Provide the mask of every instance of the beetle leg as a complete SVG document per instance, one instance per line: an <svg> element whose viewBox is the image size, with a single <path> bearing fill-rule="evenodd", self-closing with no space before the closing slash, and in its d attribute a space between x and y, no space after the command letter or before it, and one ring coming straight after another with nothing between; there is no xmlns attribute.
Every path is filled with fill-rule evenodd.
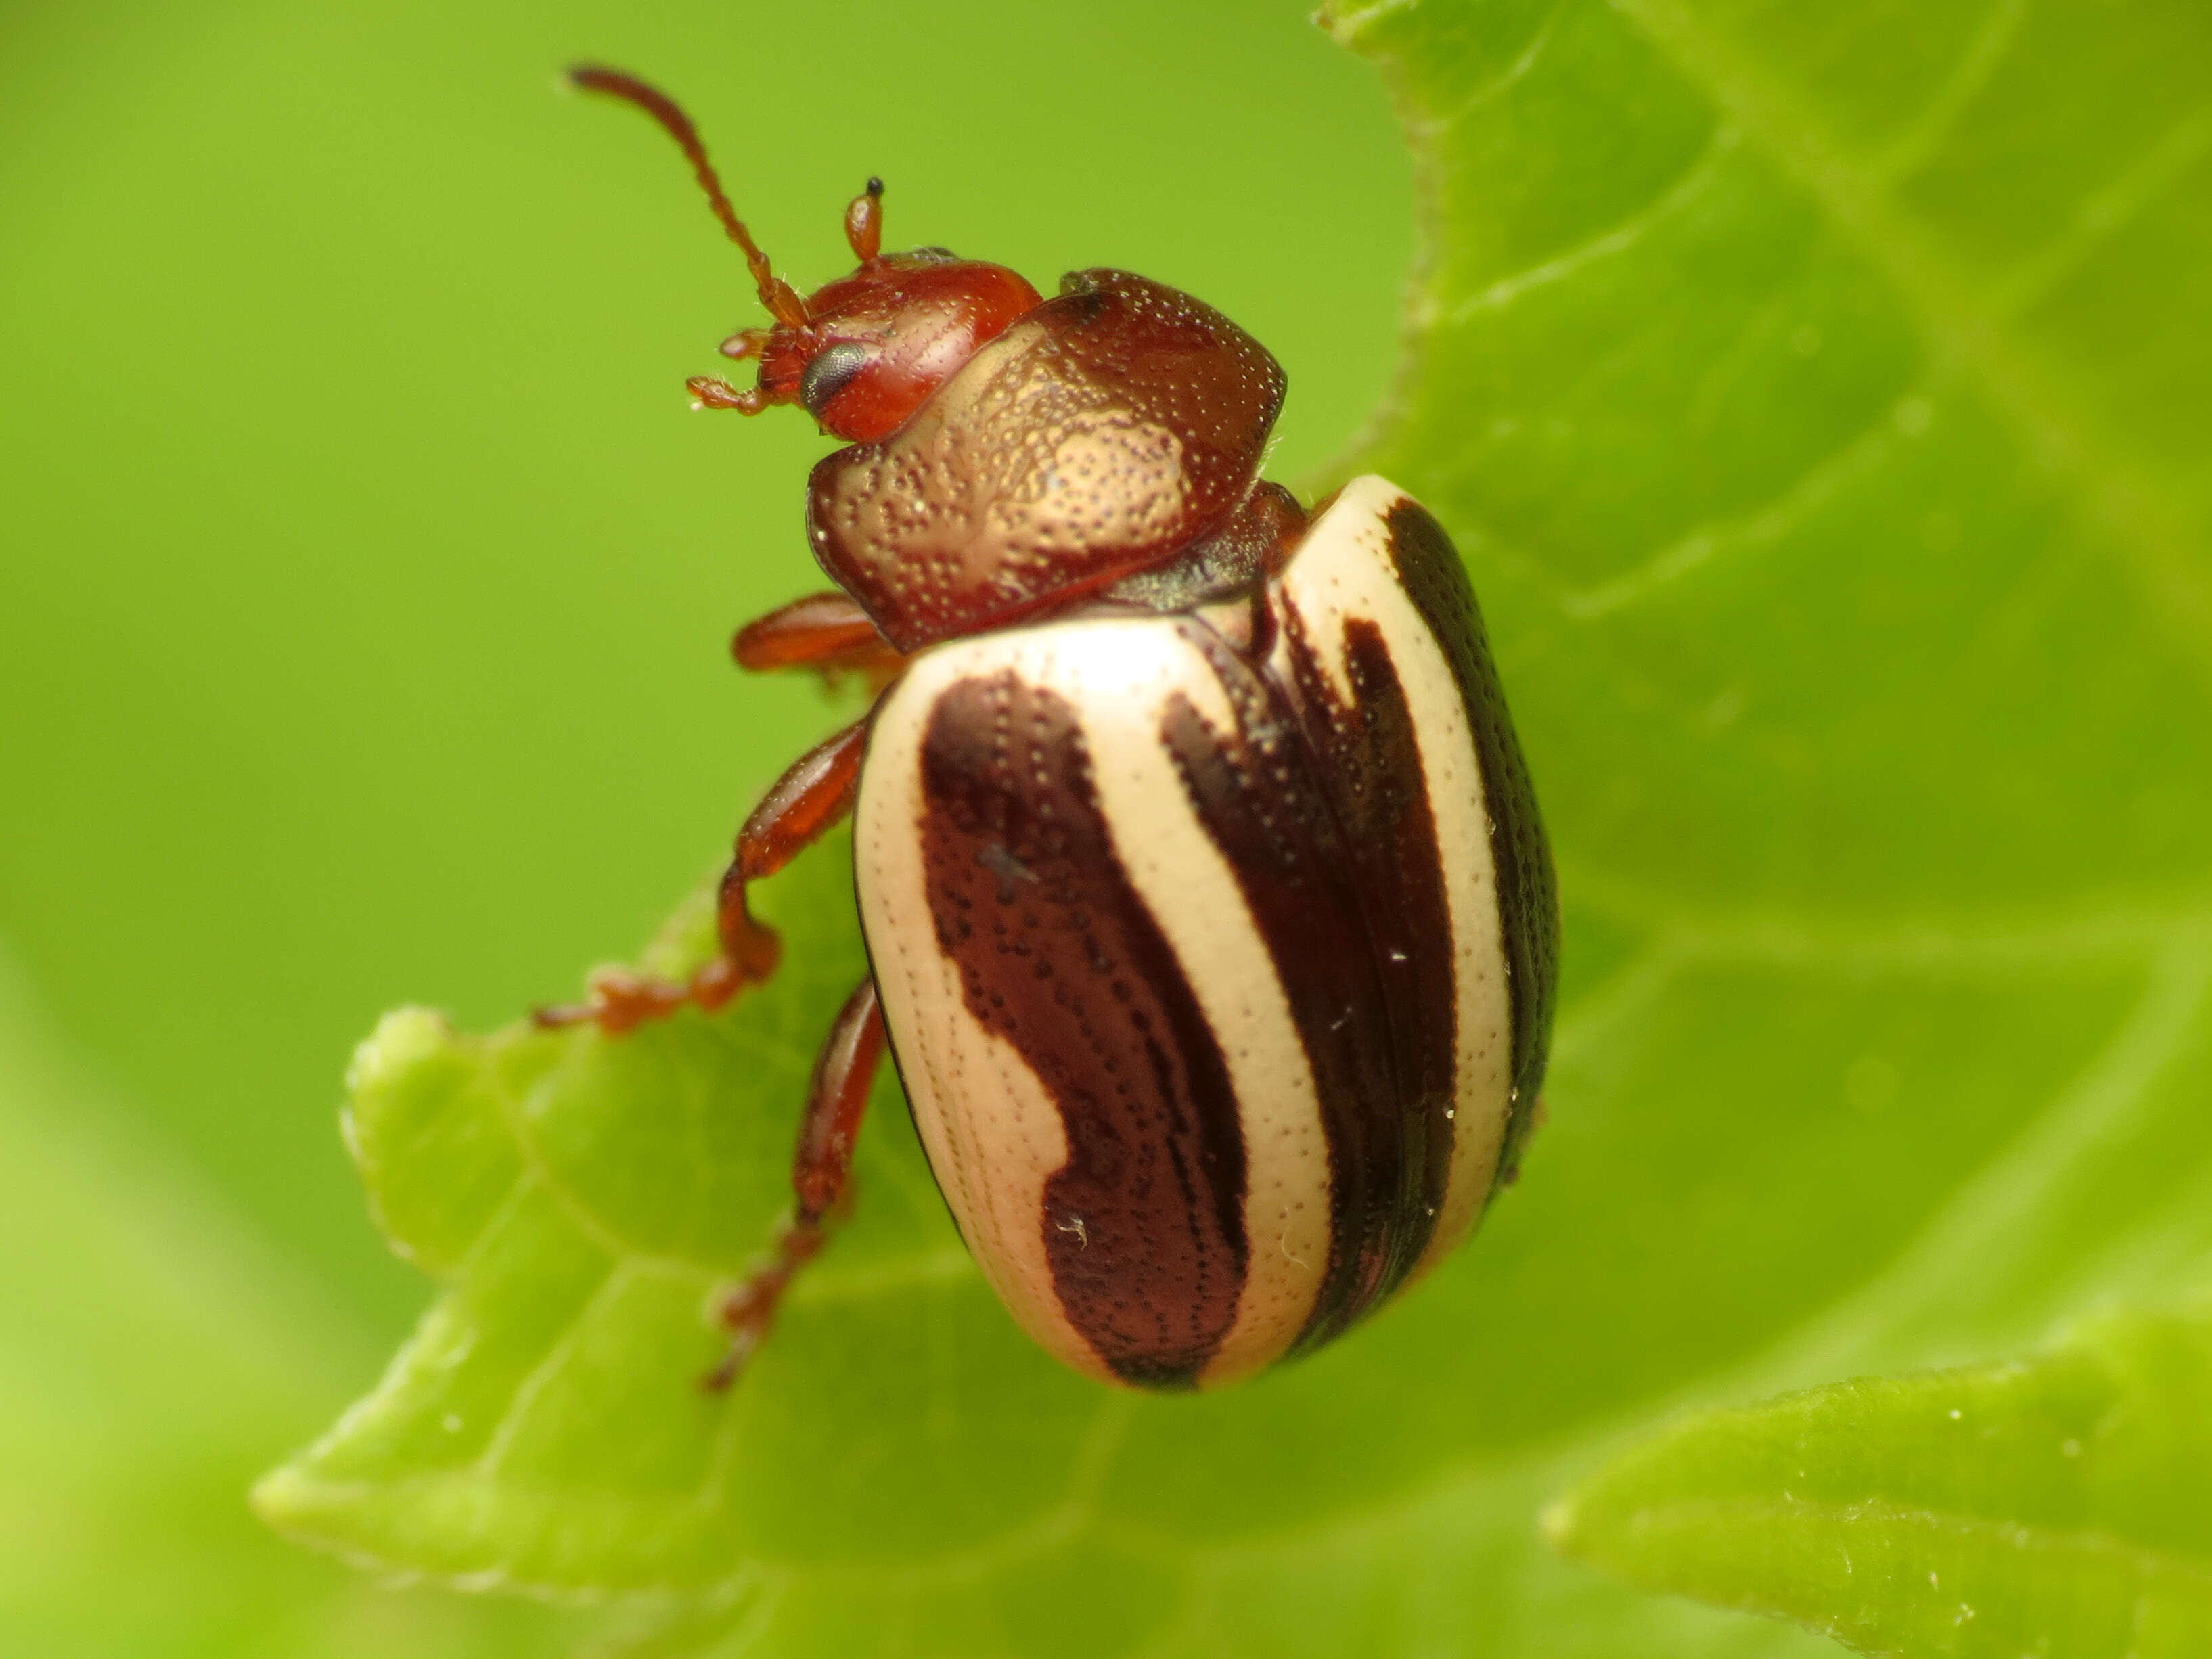
<svg viewBox="0 0 2212 1659"><path fill-rule="evenodd" d="M786 771L750 815L738 839L735 856L721 881L718 902L719 955L682 981L666 981L615 969L593 975L586 1004L535 1011L535 1023L546 1029L594 1019L607 1035L619 1035L647 1020L667 1016L689 1003L711 1012L748 985L763 982L774 972L781 950L778 934L750 916L745 892L748 884L773 874L850 813L856 793L867 726L865 718L817 744Z"/></svg>
<svg viewBox="0 0 2212 1659"><path fill-rule="evenodd" d="M728 1352L703 1381L710 1390L726 1389L769 1331L781 1297L799 1269L818 1253L848 1194L853 1149L885 1046L885 1027L872 976L864 978L842 1008L815 1065L793 1162L793 1182L796 1201L791 1220L781 1230L771 1261L724 1298L719 1313L732 1336Z"/></svg>
<svg viewBox="0 0 2212 1659"><path fill-rule="evenodd" d="M793 667L812 668L832 684L842 672L860 673L872 691L881 690L903 668L906 659L885 641L863 610L844 593L833 591L795 600L748 623L732 638L732 653L739 665L750 672Z"/></svg>
<svg viewBox="0 0 2212 1659"><path fill-rule="evenodd" d="M750 813L738 839L736 856L721 880L717 919L724 964L741 976L704 1006L715 1006L742 983L764 980L772 970L781 947L776 933L750 916L746 885L776 873L800 852L849 815L855 799L868 725L866 717L817 745L786 772Z"/></svg>

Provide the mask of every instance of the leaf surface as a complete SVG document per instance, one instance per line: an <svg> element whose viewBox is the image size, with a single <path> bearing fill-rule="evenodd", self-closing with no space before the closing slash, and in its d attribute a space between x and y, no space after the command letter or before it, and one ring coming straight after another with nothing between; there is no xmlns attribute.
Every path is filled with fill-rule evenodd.
<svg viewBox="0 0 2212 1659"><path fill-rule="evenodd" d="M2028 1360L1834 1384L1751 1408L1700 1414L1640 1445L1583 1484L1547 1515L1547 1529L1565 1551L1647 1587L1801 1620L1868 1653L2002 1659L2028 1652L2059 1659L2187 1659L2212 1645L2212 1321L2199 1314L2106 1318L2062 1348Z"/></svg>
<svg viewBox="0 0 2212 1659"><path fill-rule="evenodd" d="M718 1400L694 1386L715 1352L703 1304L768 1236L811 1048L860 967L839 850L805 860L771 896L793 940L784 975L731 1011L607 1045L588 1033L459 1037L421 1012L388 1018L356 1066L354 1140L384 1224L444 1288L379 1389L261 1491L264 1512L304 1536L452 1581L635 1601L665 1619L664 1651L749 1654L1784 1656L1826 1650L1802 1632L1635 1595L1549 1555L1534 1524L1544 1498L1674 1410L2023 1348L2087 1303L2197 1281L2211 1257L2212 608L2208 606L2212 23L2183 0L2116 9L1473 0L1335 9L1323 21L1389 76L1416 150L1426 216L1398 387L1357 454L1438 509L1473 569L1559 854L1568 939L1548 1126L1474 1245L1362 1331L1315 1358L1218 1398L1132 1399L1066 1376L1021 1341L963 1259L888 1084L864 1144L861 1206L739 1388Z"/></svg>

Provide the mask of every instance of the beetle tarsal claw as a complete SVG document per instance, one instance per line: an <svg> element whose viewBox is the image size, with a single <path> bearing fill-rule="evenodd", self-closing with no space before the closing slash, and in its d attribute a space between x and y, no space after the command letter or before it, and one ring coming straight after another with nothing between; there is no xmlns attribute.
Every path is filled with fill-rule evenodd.
<svg viewBox="0 0 2212 1659"><path fill-rule="evenodd" d="M599 969L588 977L588 1000L580 1004L542 1006L531 1011L532 1024L543 1030L596 1022L604 1035L620 1037L647 1022L668 1017L688 1005L709 1013L718 1011L743 989L767 980L780 959L780 939L769 929L757 929L745 960L720 955L682 981L665 980L615 968Z"/></svg>
<svg viewBox="0 0 2212 1659"><path fill-rule="evenodd" d="M701 1380L702 1388L710 1393L722 1393L732 1385L759 1345L761 1333L747 1330L732 1334L721 1358Z"/></svg>

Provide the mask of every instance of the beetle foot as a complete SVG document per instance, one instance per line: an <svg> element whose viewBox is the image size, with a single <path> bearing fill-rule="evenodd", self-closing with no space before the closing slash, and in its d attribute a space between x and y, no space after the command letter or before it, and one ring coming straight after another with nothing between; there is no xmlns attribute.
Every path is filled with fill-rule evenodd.
<svg viewBox="0 0 2212 1659"><path fill-rule="evenodd" d="M802 1216L787 1225L780 1236L774 1261L726 1294L716 1311L720 1322L730 1334L730 1344L721 1360L701 1381L708 1392L721 1392L730 1386L770 1332L782 1297L797 1272L820 1250L827 1235L823 1218Z"/></svg>
<svg viewBox="0 0 2212 1659"><path fill-rule="evenodd" d="M773 969L779 952L775 936L763 929L767 947L752 950L743 962L719 957L684 981L672 981L618 969L603 969L590 977L587 1000L579 1004L538 1007L531 1013L533 1024L544 1030L591 1022L596 1023L604 1035L618 1037L652 1020L666 1018L689 1004L709 1013L717 1011L748 985L763 981Z"/></svg>
<svg viewBox="0 0 2212 1659"><path fill-rule="evenodd" d="M741 888L732 913L726 893L721 922L721 955L693 975L692 986L695 997L710 1012L745 987L763 982L773 975L781 959L781 938L775 929L753 919L744 908Z"/></svg>
<svg viewBox="0 0 2212 1659"><path fill-rule="evenodd" d="M711 1394L722 1394L732 1385L759 1343L763 1332L748 1331L733 1334L723 1358L701 1380L702 1389Z"/></svg>

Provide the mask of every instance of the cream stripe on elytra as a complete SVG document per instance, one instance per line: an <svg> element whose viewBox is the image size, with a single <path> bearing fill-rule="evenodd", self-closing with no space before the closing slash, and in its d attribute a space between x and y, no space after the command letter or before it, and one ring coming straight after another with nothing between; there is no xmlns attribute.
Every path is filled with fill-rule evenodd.
<svg viewBox="0 0 2212 1659"><path fill-rule="evenodd" d="M1281 579L1284 598L1301 614L1340 694L1350 699L1353 689L1341 650L1345 617L1365 617L1381 629L1413 714L1449 900L1458 1003L1456 1114L1450 1179L1434 1236L1419 1264L1424 1270L1459 1243L1475 1221L1491 1189L1510 1097L1511 1047L1504 965L1486 810L1474 735L1459 687L1426 623L1397 581L1387 544L1389 509L1404 496L1394 485L1370 474L1349 484L1312 528Z"/></svg>
<svg viewBox="0 0 2212 1659"><path fill-rule="evenodd" d="M1304 1320L1328 1249L1328 1156L1310 1070L1273 962L1253 926L1231 871L1196 821L1159 735L1170 696L1180 692L1222 729L1234 725L1232 713L1205 663L1166 618L1104 618L997 636L932 655L933 683L1011 671L1029 684L1056 692L1077 708L1092 760L1094 784L1127 878L1169 941L1218 1039L1239 1101L1248 1104L1246 1230L1251 1261L1236 1322L1200 1380L1210 1385L1234 1380L1275 1358ZM901 689L902 716L917 696ZM1088 1224L1074 1215L1062 1224Z"/></svg>
<svg viewBox="0 0 2212 1659"><path fill-rule="evenodd" d="M1454 664L1401 580L1389 514L1401 494L1376 478L1356 481L1313 526L1275 584L1285 629L1261 678L1188 618L1101 611L949 642L921 654L877 712L858 809L860 906L889 1024L924 1145L963 1234L1014 1317L1051 1352L1097 1377L1161 1387L1225 1384L1333 1334L1462 1238L1491 1194L1511 1102L1511 1018L1480 753ZM1431 939L1443 1000L1409 1026L1348 980L1361 1038L1314 1000L1321 962L1293 957L1326 938L1332 975L1396 941L1419 964ZM1411 817L1364 793L1359 767L1417 768ZM1297 768L1316 767L1346 816L1334 832L1303 819ZM1422 1202L1405 1184L1431 1124L1434 1214L1371 1206ZM1321 904L1346 880L1364 897L1332 922L1307 924L1304 887ZM1325 732L1292 710L1297 695L1335 705ZM1440 900L1445 937L1403 931ZM1372 1274L1359 1265L1376 1249L1419 1252ZM1291 742L1281 775L1252 743ZM1309 665L1294 696L1293 635Z"/></svg>
<svg viewBox="0 0 2212 1659"><path fill-rule="evenodd" d="M1072 693L1081 682L1085 728L1098 765L1095 777L1126 872L1171 945L1218 1041L1243 1109L1247 1167L1244 1213L1250 1257L1237 1322L1200 1380L1207 1387L1236 1381L1275 1359L1305 1322L1328 1249L1328 1156L1312 1073L1274 962L1255 927L1232 870L1197 819L1160 736L1170 694L1182 693L1217 730L1231 730L1235 718L1213 675L1170 621L1146 619L1095 623L1115 630L1091 656L1114 662L1127 690L1064 671L1054 682Z"/></svg>
<svg viewBox="0 0 2212 1659"><path fill-rule="evenodd" d="M1064 1317L1038 1235L1045 1183L1066 1162L1067 1146L1060 1111L1011 1042L983 1027L967 1010L957 965L939 950L930 911L920 836L921 734L940 691L963 677L972 653L1001 643L988 638L947 647L920 660L876 712L856 813L856 888L872 962L919 1136L957 1225L988 1282L1021 1326L1047 1350L1077 1369L1104 1377L1100 1359Z"/></svg>

